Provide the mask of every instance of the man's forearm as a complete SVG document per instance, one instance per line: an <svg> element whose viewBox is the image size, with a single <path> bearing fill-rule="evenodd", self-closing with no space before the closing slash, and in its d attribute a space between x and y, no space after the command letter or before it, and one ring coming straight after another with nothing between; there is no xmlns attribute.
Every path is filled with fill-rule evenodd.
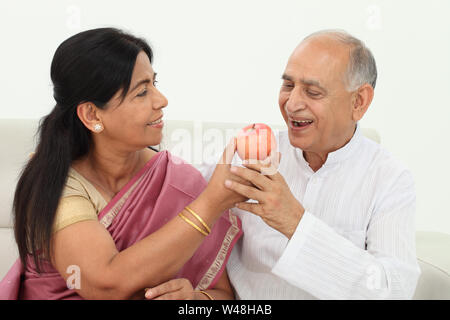
<svg viewBox="0 0 450 320"><path fill-rule="evenodd" d="M387 299L391 298L404 299L411 298L420 272L413 263L409 263L394 256L384 255L376 256L371 254L366 250L358 246L338 233L319 219L306 212L296 231L272 272L293 285L298 287L321 299Z"/></svg>

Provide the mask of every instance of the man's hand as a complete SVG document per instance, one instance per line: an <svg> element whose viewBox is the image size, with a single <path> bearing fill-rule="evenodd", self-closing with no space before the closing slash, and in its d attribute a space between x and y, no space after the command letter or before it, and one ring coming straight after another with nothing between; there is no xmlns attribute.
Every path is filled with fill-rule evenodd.
<svg viewBox="0 0 450 320"><path fill-rule="evenodd" d="M230 171L234 174L252 183L253 186L245 185L235 181L227 180L225 183L226 187L250 199L257 200L259 203L252 203L240 202L235 205L237 208L251 212L261 217L268 225L282 233L290 239L295 231L300 220L303 215L305 210L300 203L292 194L287 184L282 176L279 172L272 169L268 171L268 166L262 162L258 162L250 164L244 163L245 168L239 167L231 167ZM266 175L261 173L272 171Z"/></svg>

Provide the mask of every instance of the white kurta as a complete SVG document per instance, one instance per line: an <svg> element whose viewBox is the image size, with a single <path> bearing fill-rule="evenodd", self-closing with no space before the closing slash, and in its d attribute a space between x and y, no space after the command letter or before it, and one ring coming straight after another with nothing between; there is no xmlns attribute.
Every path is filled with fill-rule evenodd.
<svg viewBox="0 0 450 320"><path fill-rule="evenodd" d="M279 133L279 150L282 154L279 170L295 196L306 210L292 238L288 240L284 235L265 224L261 218L248 212L234 208L233 212L242 220L244 234L234 248L227 265L230 279L238 299L409 299L413 296L420 271L416 258L414 217L415 213L415 190L412 174L378 144L363 136L358 126L353 137L343 148L329 154L325 164L315 173L304 159L302 151L290 144L287 130ZM216 165L206 162L199 169L208 181Z"/></svg>

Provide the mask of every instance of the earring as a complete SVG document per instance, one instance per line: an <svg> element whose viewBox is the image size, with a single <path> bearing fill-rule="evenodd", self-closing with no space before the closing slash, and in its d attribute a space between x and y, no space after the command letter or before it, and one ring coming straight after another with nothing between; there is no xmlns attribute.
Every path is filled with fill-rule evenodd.
<svg viewBox="0 0 450 320"><path fill-rule="evenodd" d="M103 130L103 126L102 125L98 123L99 124L95 124L94 127L94 131L98 133L102 131Z"/></svg>

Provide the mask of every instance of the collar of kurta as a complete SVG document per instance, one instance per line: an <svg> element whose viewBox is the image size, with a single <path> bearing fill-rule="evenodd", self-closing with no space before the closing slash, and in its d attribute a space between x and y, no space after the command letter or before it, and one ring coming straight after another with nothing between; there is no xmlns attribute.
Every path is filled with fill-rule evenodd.
<svg viewBox="0 0 450 320"><path fill-rule="evenodd" d="M355 153L361 140L361 131L359 123L356 124L356 129L352 137L349 142L339 149L335 151L329 153L326 161L323 165L321 169L324 168L333 167L341 163ZM304 159L303 155L303 151L299 148L295 148L296 153L299 160L301 164L309 169L313 173L314 173L309 166L308 162Z"/></svg>

